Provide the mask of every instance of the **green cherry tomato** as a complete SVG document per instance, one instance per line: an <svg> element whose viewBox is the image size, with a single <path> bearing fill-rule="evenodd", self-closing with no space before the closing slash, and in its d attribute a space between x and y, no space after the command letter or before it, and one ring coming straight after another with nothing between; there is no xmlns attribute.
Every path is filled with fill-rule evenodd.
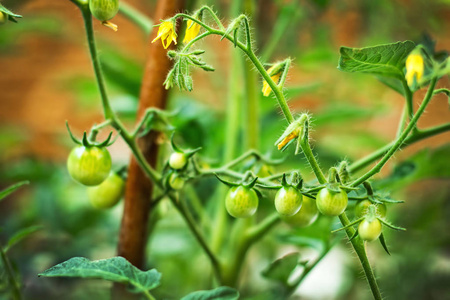
<svg viewBox="0 0 450 300"><path fill-rule="evenodd" d="M246 218L252 216L256 212L259 202L258 197L256 193L253 189L242 186L231 187L226 197L225 204L227 210L230 215L236 218Z"/></svg>
<svg viewBox="0 0 450 300"><path fill-rule="evenodd" d="M355 214L357 218L365 217L364 216L368 214L368 209L370 205L374 205L377 216L382 218L386 216L386 205L384 204L379 204L370 202L372 201L366 200L362 200L364 201L359 201L357 205L355 207Z"/></svg>
<svg viewBox="0 0 450 300"><path fill-rule="evenodd" d="M173 153L172 153L169 159L169 166L174 169L181 169L185 167L187 163L187 158L185 154L180 152L175 152Z"/></svg>
<svg viewBox="0 0 450 300"><path fill-rule="evenodd" d="M371 221L369 221L365 219L359 224L358 229L358 233L361 238L362 239L366 241L372 241L377 239L380 235L382 230L382 226L380 221L376 218Z"/></svg>
<svg viewBox="0 0 450 300"><path fill-rule="evenodd" d="M112 207L117 204L122 197L124 192L125 184L124 180L118 175L114 172L111 172L107 178L98 186L88 187L87 191L89 199L93 207L102 209Z"/></svg>
<svg viewBox="0 0 450 300"><path fill-rule="evenodd" d="M101 21L107 21L113 18L117 13L119 9L119 1L117 0L89 0L89 7L91 12L94 17Z"/></svg>
<svg viewBox="0 0 450 300"><path fill-rule="evenodd" d="M300 209L302 205L302 194L294 187L291 186L287 187L283 187L279 189L275 197L274 203L277 211L280 215L285 216L291 216L297 213Z"/></svg>
<svg viewBox="0 0 450 300"><path fill-rule="evenodd" d="M347 193L343 190L339 188L340 192L336 192L327 188L322 188L324 189L320 190L316 197L316 202L318 210L324 215L329 216L337 216L343 213L347 207L348 201Z"/></svg>
<svg viewBox="0 0 450 300"><path fill-rule="evenodd" d="M178 174L172 173L169 178L169 180L168 182L171 188L175 190L179 190L183 188L185 181L185 180L177 175Z"/></svg>
<svg viewBox="0 0 450 300"><path fill-rule="evenodd" d="M312 198L305 196L303 196L302 206L298 212L292 216L281 216L282 220L290 225L298 227L306 227L310 225L317 219L318 215L318 211L316 201Z"/></svg>
<svg viewBox="0 0 450 300"><path fill-rule="evenodd" d="M85 185L90 186L100 185L108 176L110 172L112 164L110 154L106 148L92 147L76 146L71 152L68 157L67 166L69 173L73 179Z"/></svg>

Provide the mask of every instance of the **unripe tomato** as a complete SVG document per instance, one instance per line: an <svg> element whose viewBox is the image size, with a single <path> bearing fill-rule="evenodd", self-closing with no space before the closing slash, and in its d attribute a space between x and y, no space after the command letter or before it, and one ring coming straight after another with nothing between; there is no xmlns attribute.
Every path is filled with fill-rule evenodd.
<svg viewBox="0 0 450 300"><path fill-rule="evenodd" d="M118 175L114 172L111 172L109 176L98 186L88 187L87 191L89 199L93 207L98 208L108 208L112 207L119 202L122 197L124 192L125 184L124 180Z"/></svg>
<svg viewBox="0 0 450 300"><path fill-rule="evenodd" d="M283 216L291 216L297 213L300 209L302 205L302 194L294 187L290 186L288 187L283 187L279 189L275 197L274 204L275 202L275 207L279 214Z"/></svg>
<svg viewBox="0 0 450 300"><path fill-rule="evenodd" d="M370 205L374 205L377 216L382 217L382 218L386 216L386 205L382 204L372 203L371 201L367 200L362 200L364 201L359 201L357 205L355 207L355 214L357 218L360 218L366 215L367 215L368 211Z"/></svg>
<svg viewBox="0 0 450 300"><path fill-rule="evenodd" d="M289 224L293 226L302 227L306 227L310 225L317 219L318 215L318 211L316 201L312 198L305 196L303 196L302 206L298 212L292 216L281 216L282 220Z"/></svg>
<svg viewBox="0 0 450 300"><path fill-rule="evenodd" d="M169 166L174 169L181 169L185 167L187 163L187 158L185 154L181 152L175 152L173 153L172 153L169 159Z"/></svg>
<svg viewBox="0 0 450 300"><path fill-rule="evenodd" d="M185 180L177 175L178 174L172 173L169 178L169 181L168 181L171 188L175 190L179 190L183 188L185 181Z"/></svg>
<svg viewBox="0 0 450 300"><path fill-rule="evenodd" d="M117 0L89 0L89 7L91 12L94 17L101 21L107 21L113 18L117 13L119 9L119 1Z"/></svg>
<svg viewBox="0 0 450 300"><path fill-rule="evenodd" d="M359 224L358 229L358 233L361 238L362 239L366 241L372 241L377 239L380 235L382 230L382 226L380 221L376 218L371 221L371 222L366 219L365 219Z"/></svg>
<svg viewBox="0 0 450 300"><path fill-rule="evenodd" d="M323 214L327 216L337 216L343 213L347 207L348 201L347 193L343 190L339 188L340 192L336 192L327 188L322 188L324 189L320 190L316 197L316 202L318 210Z"/></svg>
<svg viewBox="0 0 450 300"><path fill-rule="evenodd" d="M252 216L256 212L259 202L258 197L256 193L253 189L242 186L231 187L226 197L225 205L227 210L230 215L236 218L246 218Z"/></svg>
<svg viewBox="0 0 450 300"><path fill-rule="evenodd" d="M112 164L110 154L106 148L77 146L71 152L68 157L67 166L69 173L73 179L85 185L90 186L100 185L108 176L110 172Z"/></svg>

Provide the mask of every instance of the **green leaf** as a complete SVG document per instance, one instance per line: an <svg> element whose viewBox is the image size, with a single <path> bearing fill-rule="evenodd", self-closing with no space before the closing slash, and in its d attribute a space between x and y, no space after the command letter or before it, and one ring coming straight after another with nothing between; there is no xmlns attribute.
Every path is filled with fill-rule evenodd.
<svg viewBox="0 0 450 300"><path fill-rule="evenodd" d="M154 269L147 271L141 271L128 262L124 257L115 257L108 259L93 261L80 257L74 257L47 270L39 274L39 276L52 277L68 277L102 279L125 284L129 284L133 287L129 290L138 293L153 289L159 286L161 275L158 271Z"/></svg>
<svg viewBox="0 0 450 300"><path fill-rule="evenodd" d="M19 231L12 236L9 240L7 244L4 249L4 252L8 252L8 250L23 239L30 235L38 230L42 229L42 226L30 226L32 227L25 228Z"/></svg>
<svg viewBox="0 0 450 300"><path fill-rule="evenodd" d="M180 300L234 300L239 298L239 292L236 290L232 288L228 287L220 287L213 290L203 290L194 292L187 295Z"/></svg>
<svg viewBox="0 0 450 300"><path fill-rule="evenodd" d="M20 187L26 184L29 184L29 181L22 181L7 188L1 191L0 192L0 201L2 200L10 194L16 190Z"/></svg>
<svg viewBox="0 0 450 300"><path fill-rule="evenodd" d="M352 72L368 73L381 76L393 77L401 79L404 77L403 70L406 58L410 52L414 49L415 45L412 41L406 41L390 44L380 45L372 47L362 48L358 48L340 47L340 57L338 67L341 71Z"/></svg>
<svg viewBox="0 0 450 300"><path fill-rule="evenodd" d="M297 266L299 261L300 255L297 251L296 253L291 253L282 257L282 258L276 260L269 265L262 273L263 276L269 279L275 280L284 283L282 284L287 284L289 278L292 272Z"/></svg>

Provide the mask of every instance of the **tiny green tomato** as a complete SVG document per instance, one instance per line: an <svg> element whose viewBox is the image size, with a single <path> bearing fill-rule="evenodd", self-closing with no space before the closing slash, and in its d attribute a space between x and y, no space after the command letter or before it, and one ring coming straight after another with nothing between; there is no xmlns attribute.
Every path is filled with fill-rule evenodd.
<svg viewBox="0 0 450 300"><path fill-rule="evenodd" d="M384 204L372 203L371 201L367 200L361 200L363 201L359 201L355 207L355 214L357 218L359 218L363 217L368 214L369 207L370 205L374 205L377 216L382 218L386 216L386 205Z"/></svg>
<svg viewBox="0 0 450 300"><path fill-rule="evenodd" d="M252 216L256 212L258 205L259 200L256 192L252 189L241 185L241 186L232 187L229 191L226 197L225 204L227 210L230 215L236 218L246 218Z"/></svg>
<svg viewBox="0 0 450 300"><path fill-rule="evenodd" d="M173 153L172 153L169 159L169 166L174 169L181 169L185 167L187 163L187 158L185 154L181 152L175 152Z"/></svg>
<svg viewBox="0 0 450 300"><path fill-rule="evenodd" d="M102 209L112 207L117 204L122 197L124 192L125 184L124 180L118 175L114 172L111 172L109 176L98 186L88 187L87 191L89 199L93 207Z"/></svg>
<svg viewBox="0 0 450 300"><path fill-rule="evenodd" d="M175 190L179 190L183 188L185 181L183 178L179 177L176 173L172 173L169 178L169 181L168 181L171 188Z"/></svg>
<svg viewBox="0 0 450 300"><path fill-rule="evenodd" d="M303 196L302 206L298 212L292 216L281 216L282 220L290 225L298 227L306 227L310 225L317 219L318 215L318 211L316 201L312 198L305 196Z"/></svg>
<svg viewBox="0 0 450 300"><path fill-rule="evenodd" d="M297 213L300 209L302 205L302 194L295 187L289 186L287 187L283 187L279 189L275 197L274 204L275 202L275 207L279 214L283 216L291 216Z"/></svg>
<svg viewBox="0 0 450 300"><path fill-rule="evenodd" d="M89 7L91 12L94 17L101 21L107 21L113 18L117 13L119 9L119 1L117 0L89 0Z"/></svg>
<svg viewBox="0 0 450 300"><path fill-rule="evenodd" d="M372 241L377 239L380 235L382 230L382 226L380 221L376 218L371 221L365 219L359 224L358 229L358 233L361 238L362 239L366 241Z"/></svg>
<svg viewBox="0 0 450 300"><path fill-rule="evenodd" d="M101 183L108 177L111 169L111 157L107 149L103 147L94 147L76 146L71 152L68 157L67 166L69 173L73 179L84 185L91 186L99 185Z"/></svg>
<svg viewBox="0 0 450 300"><path fill-rule="evenodd" d="M318 210L324 215L329 216L337 216L343 213L347 207L348 201L347 193L343 190L338 187L339 191L334 191L327 188L322 188L319 192L316 197L316 202Z"/></svg>

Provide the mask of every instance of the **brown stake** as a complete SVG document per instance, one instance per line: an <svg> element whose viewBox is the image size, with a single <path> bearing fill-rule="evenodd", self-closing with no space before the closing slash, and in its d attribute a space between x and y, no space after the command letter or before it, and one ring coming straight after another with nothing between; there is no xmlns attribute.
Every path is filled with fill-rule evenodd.
<svg viewBox="0 0 450 300"><path fill-rule="evenodd" d="M128 174L128 178L126 186L124 209L120 232L118 248L118 255L125 258L138 268L144 268L145 251L147 239L147 232L150 210L150 200L152 195L153 187L151 182L142 171L133 157L130 163ZM167 92L163 85L166 75L172 66L172 62L167 58L167 49L163 49L160 39L154 43L150 43L156 36L158 27L151 34L148 47L148 57L141 88L140 98L137 116L138 121L144 114L147 108L153 107L163 109L166 107L167 97ZM158 133L153 131L138 140L138 142L141 150L150 164L154 167L156 163L158 148L157 139ZM172 16L178 12L182 11L184 7L184 0L173 0L169 1L161 0L157 2L154 18L155 22Z"/></svg>

